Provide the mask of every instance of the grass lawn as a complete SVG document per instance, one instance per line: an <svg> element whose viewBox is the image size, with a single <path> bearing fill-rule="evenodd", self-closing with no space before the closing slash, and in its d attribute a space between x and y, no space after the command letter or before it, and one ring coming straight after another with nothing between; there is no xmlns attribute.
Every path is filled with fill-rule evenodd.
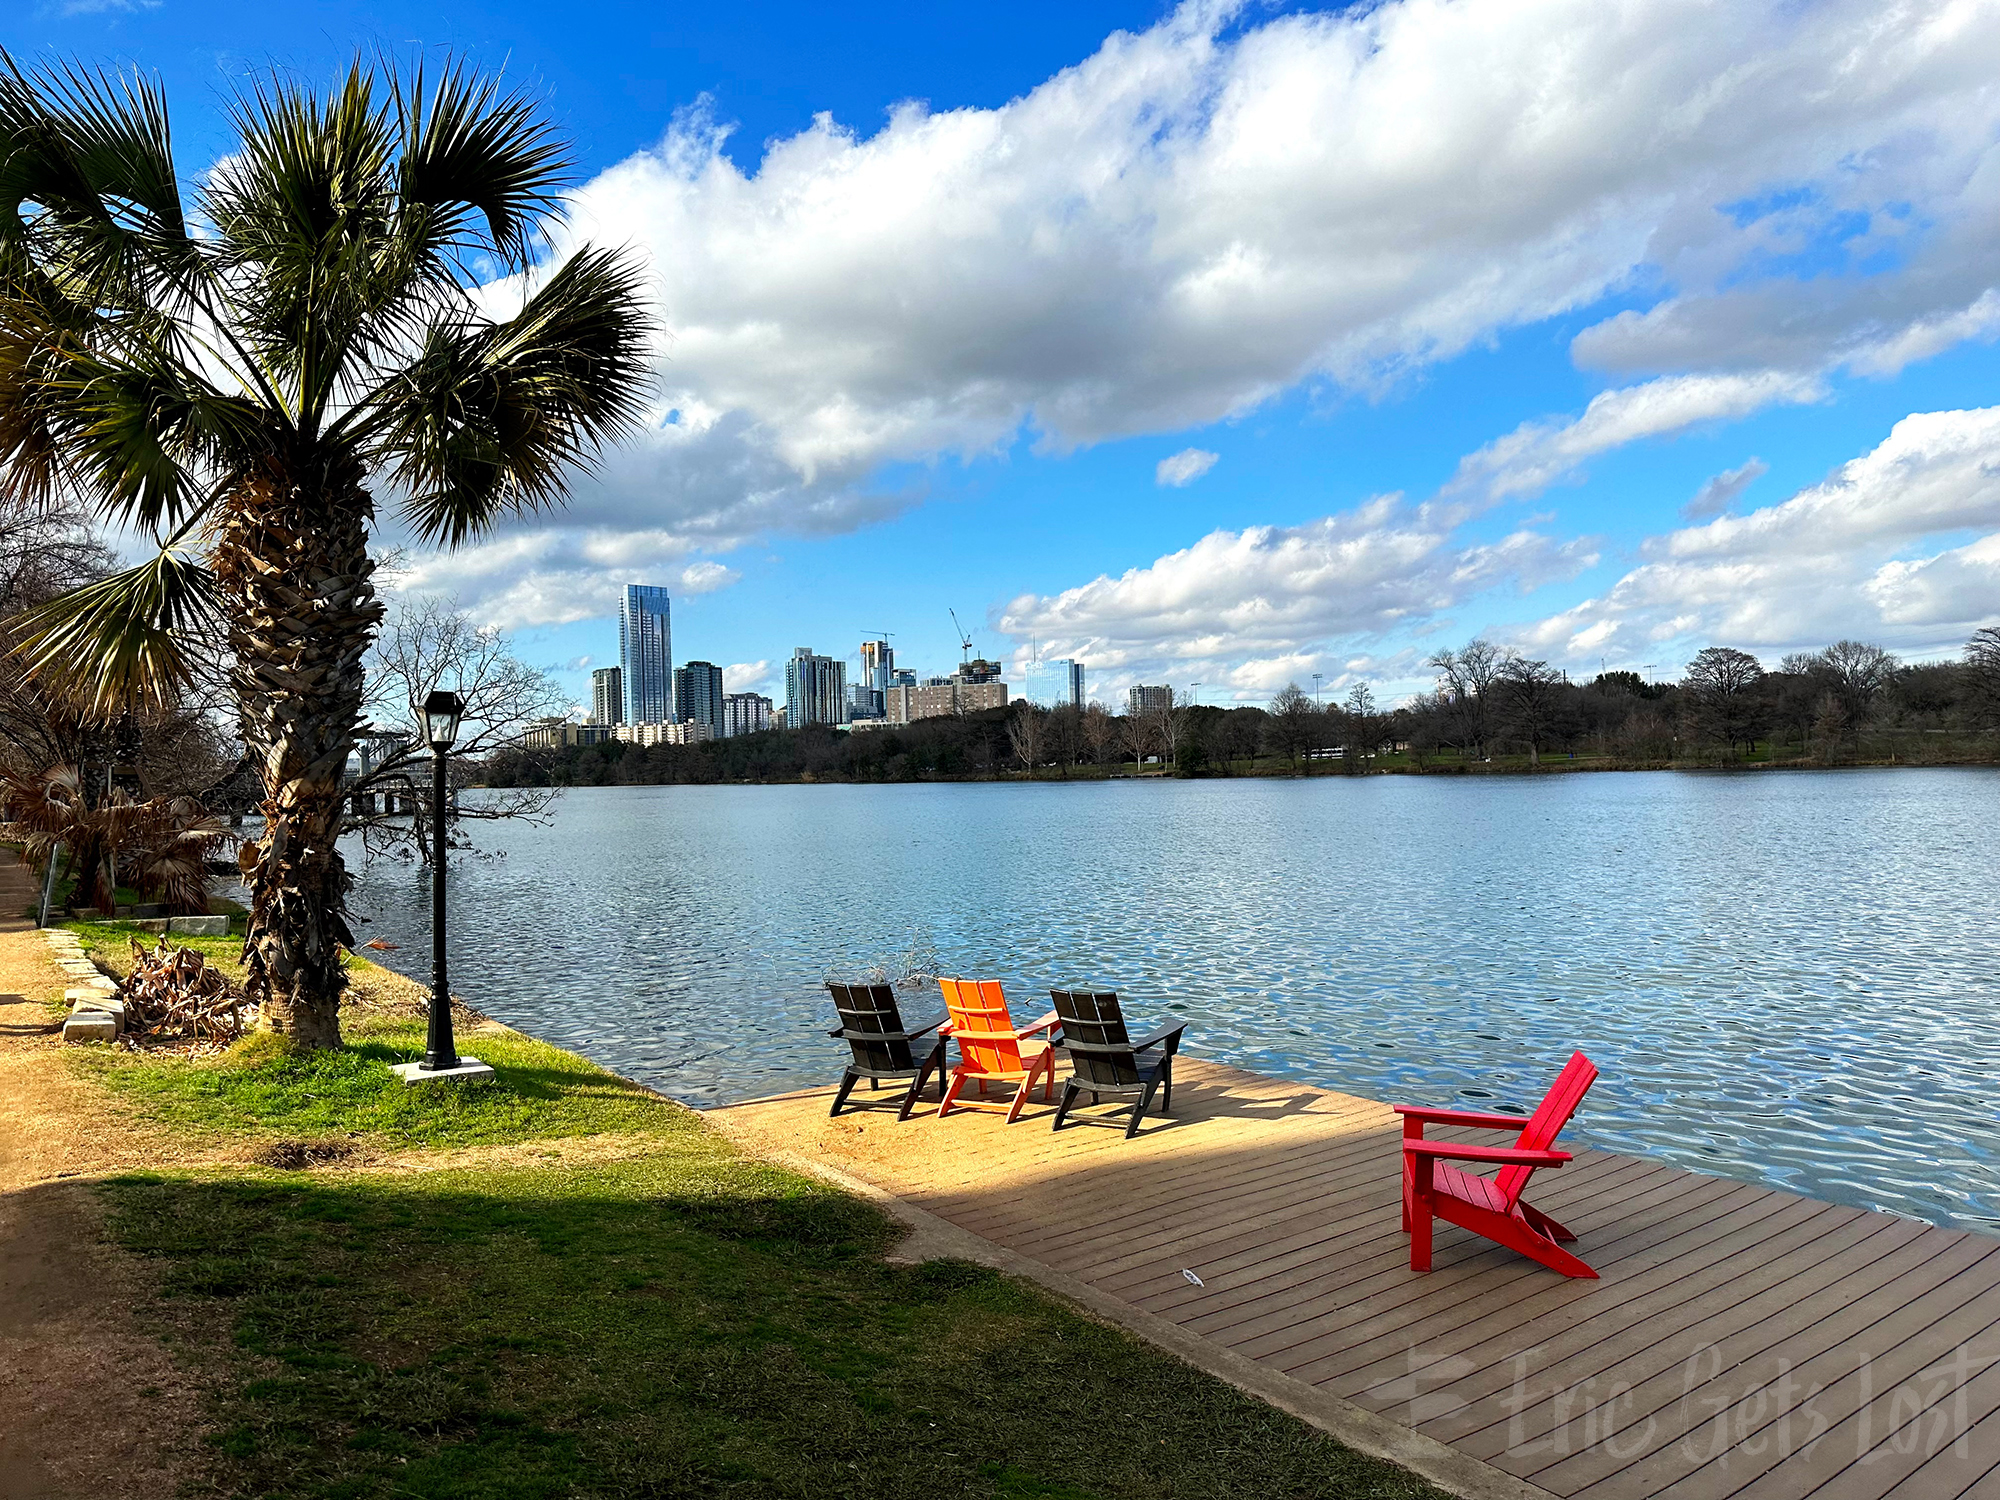
<svg viewBox="0 0 2000 1500"><path fill-rule="evenodd" d="M160 1300L142 1312L212 1387L215 1431L193 1494L242 1497L873 1497L1077 1500L1438 1496L1439 1492L1060 1304L1038 1289L961 1262L889 1265L892 1227L872 1204L743 1154L692 1113L627 1085L576 1057L508 1033L480 1033L475 1049L501 1070L491 1084L406 1088L384 1066L421 1049L420 1029L406 1017L352 1019L353 1047L335 1057L300 1057L262 1037L200 1062L96 1051L77 1062L139 1116L215 1137L339 1136L381 1146L448 1148L523 1142L441 1170L275 1169L225 1164L112 1179L101 1186L115 1240L145 1258Z"/></svg>

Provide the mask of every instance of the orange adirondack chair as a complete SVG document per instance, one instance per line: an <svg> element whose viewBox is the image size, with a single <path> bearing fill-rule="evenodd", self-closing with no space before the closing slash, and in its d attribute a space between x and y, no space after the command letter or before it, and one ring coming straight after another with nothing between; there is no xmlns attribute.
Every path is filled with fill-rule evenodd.
<svg viewBox="0 0 2000 1500"><path fill-rule="evenodd" d="M1569 1277L1596 1279L1598 1273L1559 1245L1575 1241L1576 1235L1520 1199L1533 1172L1540 1167L1558 1167L1573 1157L1551 1148L1599 1074L1585 1054L1575 1052L1525 1128L1518 1116L1397 1105L1403 1120L1403 1230L1411 1236L1411 1270L1429 1272L1434 1215L1515 1250ZM1424 1140L1425 1123L1519 1131L1513 1147L1490 1147ZM1450 1165L1454 1161L1500 1165L1501 1170L1491 1179Z"/></svg>
<svg viewBox="0 0 2000 1500"><path fill-rule="evenodd" d="M1038 1077L1042 1080L1044 1100L1053 1101L1054 1046L1049 1034L1061 1021L1054 1010L1026 1027L1014 1027L1000 982L940 978L939 983L950 1016L945 1031L959 1046L961 1061L951 1069L951 1082L939 1106L940 1118L956 1107L999 1109L999 1102L986 1103L983 1098L988 1082L1013 1082L1017 1087L1012 1101L1005 1107L1009 1124L1018 1119ZM982 1099L978 1102L961 1101L960 1093L968 1079L974 1082Z"/></svg>

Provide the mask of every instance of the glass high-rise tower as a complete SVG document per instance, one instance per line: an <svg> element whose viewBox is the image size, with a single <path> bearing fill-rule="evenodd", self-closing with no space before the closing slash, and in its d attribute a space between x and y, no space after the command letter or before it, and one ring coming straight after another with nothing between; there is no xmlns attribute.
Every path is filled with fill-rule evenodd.
<svg viewBox="0 0 2000 1500"><path fill-rule="evenodd" d="M670 597L665 587L628 584L620 617L620 656L628 722L635 724L673 723Z"/></svg>

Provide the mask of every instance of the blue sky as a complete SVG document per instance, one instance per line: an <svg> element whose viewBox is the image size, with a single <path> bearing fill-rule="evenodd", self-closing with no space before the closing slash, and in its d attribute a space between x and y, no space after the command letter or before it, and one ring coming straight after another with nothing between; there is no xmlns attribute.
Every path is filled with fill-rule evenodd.
<svg viewBox="0 0 2000 1500"><path fill-rule="evenodd" d="M676 589L675 654L736 666L731 691L768 681L795 644L850 656L863 634L890 630L903 664L941 671L956 657L948 607L1034 692L1026 657L1081 654L1107 699L1129 681L1203 683L1203 701L1262 701L1286 680L1367 681L1390 700L1425 686L1424 656L1480 633L1579 671L1632 666L1670 677L1704 644L1740 645L1767 660L1848 634L1928 657L2000 617L2000 353L2000 6L1596 4L1594 0L1406 0L1350 11L1231 5L860 6L253 5L59 0L0 19L10 51L145 67L166 79L191 176L230 146L220 105L250 70L275 64L322 77L357 47L456 49L531 85L575 138L582 172L568 240L628 243L653 265L667 339L651 430L578 488L566 518L510 530L453 558L412 554L405 587L449 593L583 693L583 662L616 656L612 601L628 579ZM1724 474L1708 514L1683 508Z"/></svg>

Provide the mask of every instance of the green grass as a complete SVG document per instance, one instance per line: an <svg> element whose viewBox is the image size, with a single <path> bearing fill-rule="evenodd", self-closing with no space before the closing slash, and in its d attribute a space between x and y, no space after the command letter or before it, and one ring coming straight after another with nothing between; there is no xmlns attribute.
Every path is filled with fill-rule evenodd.
<svg viewBox="0 0 2000 1500"><path fill-rule="evenodd" d="M415 1019L362 1017L347 1020L348 1046L339 1052L304 1052L269 1034L252 1034L217 1058L191 1059L90 1048L73 1053L72 1067L101 1081L138 1116L149 1123L196 1136L244 1134L272 1137L343 1137L391 1147L447 1147L501 1144L541 1138L669 1129L685 1111L563 1050L507 1030L460 1037L460 1046L498 1070L495 1080L411 1087L389 1072L389 1064L417 1060L425 1053L425 1024Z"/></svg>
<svg viewBox="0 0 2000 1500"><path fill-rule="evenodd" d="M213 1437L196 1493L293 1498L865 1497L875 1500L1157 1500L1436 1496L1438 1492L1024 1286L962 1262L895 1268L880 1258L891 1229L871 1205L738 1153L683 1111L646 1157L574 1171L557 1166L410 1175L133 1176L104 1184L114 1236L153 1263L164 1328L222 1371Z"/></svg>

